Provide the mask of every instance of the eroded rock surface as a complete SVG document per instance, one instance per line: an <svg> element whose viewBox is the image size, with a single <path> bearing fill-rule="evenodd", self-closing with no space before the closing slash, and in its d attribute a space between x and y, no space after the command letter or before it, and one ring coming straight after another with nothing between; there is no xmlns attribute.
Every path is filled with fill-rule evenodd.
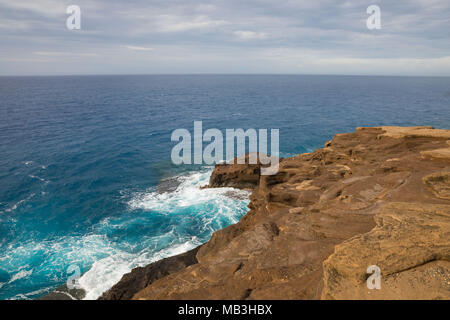
<svg viewBox="0 0 450 320"><path fill-rule="evenodd" d="M282 160L277 175L261 176L257 167L235 164L217 166L209 183L213 187L231 186L242 188L252 187L250 210L238 223L218 231L196 253L197 262L157 279L133 295L133 299L325 299L407 298L449 299L449 251L450 245L448 184L449 158L428 155L436 150L449 149L450 131L421 127L408 128L394 127L359 128L353 133L338 134L321 149ZM366 268L374 263L382 270L382 289L368 291L366 284Z"/></svg>
<svg viewBox="0 0 450 320"><path fill-rule="evenodd" d="M208 187L210 188L231 187L241 189L253 189L259 184L261 165L259 161L258 154L255 154L255 160L249 161L249 156L248 154L244 157L234 159L233 165L225 164L220 164L216 165L210 179Z"/></svg>
<svg viewBox="0 0 450 320"><path fill-rule="evenodd" d="M384 206L375 216L377 226L368 233L354 237L336 246L335 253L324 262L324 288L322 298L345 299L439 299L450 298L450 205L394 202ZM370 265L377 265L381 270L381 285L379 290L368 290L366 282L367 275L366 270Z"/></svg>

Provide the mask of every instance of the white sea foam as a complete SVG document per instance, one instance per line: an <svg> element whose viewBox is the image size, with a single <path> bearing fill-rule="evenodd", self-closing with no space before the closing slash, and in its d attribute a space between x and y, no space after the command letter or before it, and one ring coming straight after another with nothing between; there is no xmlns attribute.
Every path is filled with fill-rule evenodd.
<svg viewBox="0 0 450 320"><path fill-rule="evenodd" d="M11 283L20 279L25 278L32 274L33 272L33 270L21 270L12 276L9 282L10 283Z"/></svg>
<svg viewBox="0 0 450 320"><path fill-rule="evenodd" d="M11 298L10 300L32 300L32 299L28 297L24 294L17 294L17 295Z"/></svg>
<svg viewBox="0 0 450 320"><path fill-rule="evenodd" d="M79 284L86 292L85 300L90 300L97 299L101 294L109 289L121 279L124 274L128 273L134 268L141 267L158 260L171 256L185 252L200 244L194 240L171 247L156 253L152 253L146 250L144 250L137 254L131 254L122 251L103 259L96 261L92 266L79 280Z"/></svg>
<svg viewBox="0 0 450 320"><path fill-rule="evenodd" d="M121 252L95 262L91 267L79 280L80 286L86 291L86 295L85 299L90 300L94 300L118 281L119 281L123 274L131 271L127 262L133 259L132 255L124 252Z"/></svg>
<svg viewBox="0 0 450 320"><path fill-rule="evenodd" d="M45 183L46 184L47 184L51 181L47 180L46 180L38 176L33 175L29 175L30 178L39 180L40 181Z"/></svg>
<svg viewBox="0 0 450 320"><path fill-rule="evenodd" d="M176 177L180 182L180 184L175 191L160 193L153 191L137 194L135 196L129 203L130 208L135 209L166 211L172 211L176 208L191 206L193 206L210 201L217 201L230 200L227 194L230 191L238 193L245 197L249 195L249 192L230 188L211 188L201 189L200 187L207 185L212 171L212 168L211 170L200 172L195 172L188 175L183 175Z"/></svg>
<svg viewBox="0 0 450 320"><path fill-rule="evenodd" d="M162 192L152 189L142 193L128 194L128 205L131 210L130 216L106 219L94 226L91 234L58 237L48 240L23 242L9 245L0 255L0 261L5 264L5 269L13 275L9 282L26 280L33 277L46 277L50 274L60 274L50 281L63 283L72 273L66 274L68 261L84 270L91 268L80 277L79 283L86 292L86 299L95 299L119 281L124 274L139 266L144 266L155 261L187 251L201 244L214 231L221 227L220 219L227 224L237 222L242 214L247 201L228 197L231 190L245 200L248 192L228 188L220 189L199 189L207 184L211 170L176 176L179 183L175 190ZM200 222L202 236L180 233L174 224L172 229L153 235L145 235L144 245L138 246L132 240L129 244L125 241L113 242L108 235L111 230L116 231L127 230L128 225L143 223L141 218L155 213L182 220L185 208L189 208L186 212L192 212ZM31 267L23 262L30 260L30 252L46 258L38 267ZM38 291L17 295L12 299L28 299L46 291ZM13 205L12 210L35 196L33 194ZM187 215L187 219L193 218Z"/></svg>
<svg viewBox="0 0 450 320"><path fill-rule="evenodd" d="M214 201L216 211L215 215L203 220L205 228L220 216L225 216L235 224L239 217L235 205L240 202L230 198L226 195L232 190L244 197L249 196L248 192L230 188L200 189L200 187L207 184L212 170L197 172L176 177L180 183L175 191L160 193L154 190L134 195L128 204L131 210L139 209L159 212L168 214L184 207L200 205L204 203ZM144 266L158 260L185 252L201 244L200 240L194 236L189 239L174 239L171 246L156 252L149 247L135 254L116 250L114 254L95 262L89 270L79 280L79 284L86 292L85 300L95 299L119 281L124 274L139 266ZM173 230L164 235L155 236L155 243L159 237L170 236Z"/></svg>
<svg viewBox="0 0 450 320"><path fill-rule="evenodd" d="M52 291L53 287L47 287L42 289L36 290L22 295L25 296L26 298L30 298L33 299L33 297L41 295L49 292Z"/></svg>
<svg viewBox="0 0 450 320"><path fill-rule="evenodd" d="M31 193L27 198L21 200L16 203L11 207L5 210L5 212L11 212L15 210L21 205L25 203L31 199L31 198L35 196L35 193Z"/></svg>

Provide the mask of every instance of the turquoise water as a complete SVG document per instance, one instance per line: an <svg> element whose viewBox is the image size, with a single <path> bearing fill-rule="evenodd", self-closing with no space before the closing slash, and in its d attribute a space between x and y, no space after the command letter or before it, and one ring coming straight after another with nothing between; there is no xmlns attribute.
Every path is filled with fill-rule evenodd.
<svg viewBox="0 0 450 320"><path fill-rule="evenodd" d="M247 210L246 194L242 191L230 197L228 189L200 190L200 186L207 183L212 167L172 166L170 159L171 148L175 145L170 140L171 132L179 127L193 131L193 120L203 120L203 128L256 128L280 128L280 152L286 156L309 151L321 146L337 132L351 132L358 126L395 125L431 125L441 128L450 128L450 78L307 76L82 76L76 77L0 77L0 299L31 299L39 297L66 281L68 266L78 266L83 274L79 282L88 293L87 298L94 299L132 268L187 250L208 240L213 232L237 221Z"/></svg>

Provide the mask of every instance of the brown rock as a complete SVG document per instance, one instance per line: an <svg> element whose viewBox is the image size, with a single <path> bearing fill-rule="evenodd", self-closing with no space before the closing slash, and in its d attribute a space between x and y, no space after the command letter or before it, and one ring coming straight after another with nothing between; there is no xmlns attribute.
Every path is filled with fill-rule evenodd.
<svg viewBox="0 0 450 320"><path fill-rule="evenodd" d="M242 189L252 189L258 185L260 176L260 170L261 166L259 162L255 164L249 164L249 154L244 158L244 164L239 164L238 159L239 158L235 158L233 164L220 164L216 165L211 175L208 187L212 188L223 187L230 187Z"/></svg>
<svg viewBox="0 0 450 320"><path fill-rule="evenodd" d="M406 127L387 126L383 127L379 127L385 132L381 135L395 138L416 137L427 137L449 139L450 137L450 131L442 129L435 129L431 126ZM358 128L360 131L366 128Z"/></svg>
<svg viewBox="0 0 450 320"><path fill-rule="evenodd" d="M450 148L443 148L441 149L437 149L433 150L423 151L421 153L424 158L429 158L437 160L441 160L450 161Z"/></svg>
<svg viewBox="0 0 450 320"><path fill-rule="evenodd" d="M324 263L324 288L322 294L323 299L450 299L450 232L450 205L444 205L413 203L397 203L393 202L386 205L376 214L375 219L377 226L369 232L354 237L336 246L335 251ZM382 278L381 289L369 290L366 283L367 274L366 270L370 265L377 265L381 270ZM436 274L436 267L441 271Z"/></svg>
<svg viewBox="0 0 450 320"><path fill-rule="evenodd" d="M448 299L448 269L450 241L449 224L450 201L447 197L449 163L433 157L422 157L423 153L448 148L449 130L438 130L427 127L404 128L396 127L359 128L353 133L337 134L324 148L281 161L278 174L270 176L259 176L259 165L247 165L237 164L216 166L210 182L211 187L253 188L249 205L250 211L236 224L216 232L209 241L198 250L195 263L157 279L134 295L133 299L289 299L400 298ZM368 291L365 283L367 266L377 264L382 270L382 290Z"/></svg>
<svg viewBox="0 0 450 320"><path fill-rule="evenodd" d="M433 174L427 176L423 178L423 182L427 185L438 198L446 199L450 199L450 172L445 172L441 173Z"/></svg>

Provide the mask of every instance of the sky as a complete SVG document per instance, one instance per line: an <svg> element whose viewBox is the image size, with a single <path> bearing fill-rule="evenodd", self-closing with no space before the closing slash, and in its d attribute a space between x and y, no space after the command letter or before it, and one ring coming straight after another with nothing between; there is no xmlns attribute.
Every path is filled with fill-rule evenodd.
<svg viewBox="0 0 450 320"><path fill-rule="evenodd" d="M450 76L450 0L440 0L232 0L205 1L195 0L0 0L0 75L143 74L334 74L367 75L444 76ZM81 30L69 30L66 26L68 5L79 5L81 12ZM371 5L378 5L381 13L381 29L368 30L366 23L369 16L366 9Z"/></svg>

